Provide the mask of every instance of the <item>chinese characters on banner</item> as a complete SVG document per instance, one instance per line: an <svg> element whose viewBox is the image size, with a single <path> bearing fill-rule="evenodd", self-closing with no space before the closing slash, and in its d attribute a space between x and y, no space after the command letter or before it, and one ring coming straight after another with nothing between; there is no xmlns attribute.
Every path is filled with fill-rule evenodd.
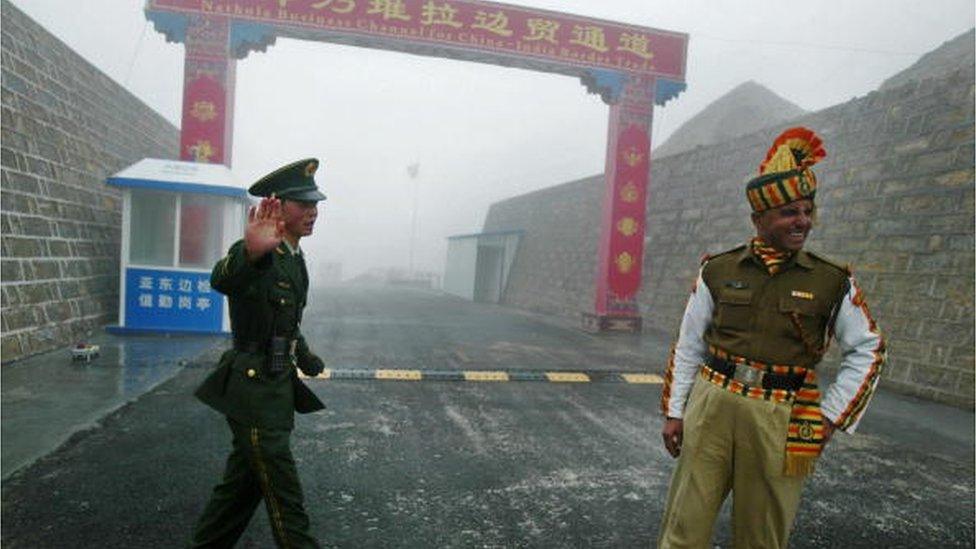
<svg viewBox="0 0 976 549"><path fill-rule="evenodd" d="M236 21L317 29L353 34L395 38L406 42L436 43L466 49L493 52L509 56L538 58L561 64L601 67L635 73L648 74L683 81L687 36L683 34L536 9L468 0L151 0L146 9L227 17Z"/></svg>
<svg viewBox="0 0 976 549"><path fill-rule="evenodd" d="M129 268L126 272L125 324L127 328L163 329L186 331L217 332L222 331L223 309L223 296L211 288L209 283L210 273Z"/></svg>

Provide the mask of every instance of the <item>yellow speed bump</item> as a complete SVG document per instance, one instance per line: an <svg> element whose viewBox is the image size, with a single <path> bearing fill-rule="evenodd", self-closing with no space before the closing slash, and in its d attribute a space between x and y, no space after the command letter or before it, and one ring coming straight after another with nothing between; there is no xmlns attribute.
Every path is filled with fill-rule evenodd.
<svg viewBox="0 0 976 549"><path fill-rule="evenodd" d="M298 370L298 374L299 378L304 379L323 379L327 380L332 378L332 369L325 369L316 376L307 376L303 371Z"/></svg>
<svg viewBox="0 0 976 549"><path fill-rule="evenodd" d="M577 372L546 372L545 375L550 382L589 382L590 378L586 374Z"/></svg>
<svg viewBox="0 0 976 549"><path fill-rule="evenodd" d="M626 382L636 384L659 384L663 383L663 378L656 374L622 374L622 376Z"/></svg>
<svg viewBox="0 0 976 549"><path fill-rule="evenodd" d="M420 370L390 369L378 369L375 373L375 379L380 380L394 380L417 381L422 380L422 374Z"/></svg>
<svg viewBox="0 0 976 549"><path fill-rule="evenodd" d="M467 381L477 381L500 382L509 381L509 377L508 373L501 371L464 371L464 379Z"/></svg>

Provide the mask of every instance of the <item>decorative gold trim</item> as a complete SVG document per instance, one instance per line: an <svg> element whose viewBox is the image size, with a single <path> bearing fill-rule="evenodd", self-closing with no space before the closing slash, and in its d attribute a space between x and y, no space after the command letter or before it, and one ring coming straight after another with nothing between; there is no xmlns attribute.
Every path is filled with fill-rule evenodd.
<svg viewBox="0 0 976 549"><path fill-rule="evenodd" d="M256 466L257 466L262 489L269 508L272 521L272 525L282 546L287 548L289 545L286 531L284 527L280 506L272 488L270 478L260 448L259 432L258 428L251 428L250 435L251 443Z"/></svg>

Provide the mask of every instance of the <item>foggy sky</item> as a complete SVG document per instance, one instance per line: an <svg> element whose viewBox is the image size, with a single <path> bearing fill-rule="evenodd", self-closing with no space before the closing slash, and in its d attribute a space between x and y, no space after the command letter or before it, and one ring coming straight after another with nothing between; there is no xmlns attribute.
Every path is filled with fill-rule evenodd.
<svg viewBox="0 0 976 549"><path fill-rule="evenodd" d="M415 266L430 271L443 272L447 235L479 232L491 202L603 172L608 107L571 77L400 53L279 38L265 53L253 52L237 64L233 168L241 182L249 182L287 162L314 155L323 161L316 180L330 198L322 205L315 235L302 241L311 261L340 261L347 277L373 267L407 267L414 184L407 174L407 165L420 163ZM914 63L923 54L975 25L972 0L941 0L927 3L905 0L805 3L769 1L645 0L521 0L517 4L688 33L687 90L655 113L651 147L662 142L682 123L740 83L752 79L807 110L818 110L873 91L883 80ZM142 2L133 0L12 0L15 5L175 125L180 124L184 51L182 44L168 43L145 19Z"/></svg>

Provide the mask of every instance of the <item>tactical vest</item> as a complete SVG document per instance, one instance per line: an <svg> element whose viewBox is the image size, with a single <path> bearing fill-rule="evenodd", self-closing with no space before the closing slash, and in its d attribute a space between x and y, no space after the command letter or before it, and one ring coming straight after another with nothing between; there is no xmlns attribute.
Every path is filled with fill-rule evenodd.
<svg viewBox="0 0 976 549"><path fill-rule="evenodd" d="M806 251L800 251L775 275L770 275L766 268L747 246L741 246L707 260L703 268L703 280L710 290L714 305L712 321L704 335L705 342L729 353L760 362L811 368L820 362L828 336L828 329L848 288L849 273L846 269Z"/></svg>

